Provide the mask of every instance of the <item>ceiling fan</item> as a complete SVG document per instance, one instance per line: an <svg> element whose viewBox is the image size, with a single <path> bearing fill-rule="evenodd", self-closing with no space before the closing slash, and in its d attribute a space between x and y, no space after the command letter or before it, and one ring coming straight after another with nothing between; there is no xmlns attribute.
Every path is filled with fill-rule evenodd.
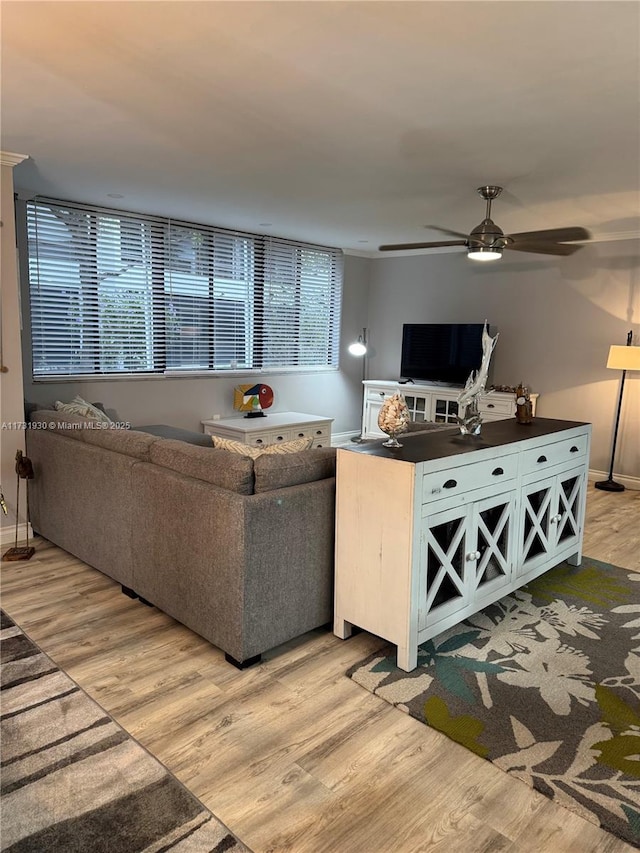
<svg viewBox="0 0 640 853"><path fill-rule="evenodd" d="M459 232L432 225L426 227L460 238L455 240L415 243L384 245L379 246L380 251L406 250L455 246L463 246L467 248L467 256L472 259L485 261L499 259L504 249L533 253L552 255L570 255L579 250L581 245L570 244L574 241L588 240L592 236L586 229L579 227L570 227L524 232L507 235L491 220L491 202L501 194L502 188L498 186L486 185L476 190L486 202L486 211L484 220L467 235Z"/></svg>

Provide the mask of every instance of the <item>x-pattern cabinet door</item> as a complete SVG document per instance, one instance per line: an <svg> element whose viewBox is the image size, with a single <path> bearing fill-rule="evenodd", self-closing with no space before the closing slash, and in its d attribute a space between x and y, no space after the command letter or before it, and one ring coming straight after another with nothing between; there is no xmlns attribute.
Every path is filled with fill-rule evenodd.
<svg viewBox="0 0 640 853"><path fill-rule="evenodd" d="M522 502L523 523L521 541L521 572L524 573L539 563L544 562L558 550L574 543L578 545L581 536L584 477L583 472L572 471L540 480L526 486L523 491Z"/></svg>
<svg viewBox="0 0 640 853"><path fill-rule="evenodd" d="M514 526L516 499L514 490L437 513L427 519L421 538L421 557L419 579L418 630L422 630L464 607L477 595L491 592L510 582L513 562Z"/></svg>

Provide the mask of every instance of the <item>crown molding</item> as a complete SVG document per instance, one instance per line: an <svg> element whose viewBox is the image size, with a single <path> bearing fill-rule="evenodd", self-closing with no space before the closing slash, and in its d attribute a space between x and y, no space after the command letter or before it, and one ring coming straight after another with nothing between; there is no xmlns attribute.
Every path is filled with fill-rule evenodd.
<svg viewBox="0 0 640 853"><path fill-rule="evenodd" d="M5 166L15 167L25 160L29 158L29 155L22 155L22 154L0 151L0 165Z"/></svg>

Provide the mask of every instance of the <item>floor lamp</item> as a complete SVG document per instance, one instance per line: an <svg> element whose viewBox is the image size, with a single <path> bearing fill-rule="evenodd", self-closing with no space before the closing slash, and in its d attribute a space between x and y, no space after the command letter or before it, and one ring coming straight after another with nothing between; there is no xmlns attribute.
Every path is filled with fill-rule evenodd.
<svg viewBox="0 0 640 853"><path fill-rule="evenodd" d="M362 358L362 383L366 378L366 359L368 348L367 329L363 328L357 340L351 343L348 348L349 353L353 356ZM350 440L356 443L360 443L364 441L362 431L359 436L355 436ZM362 386L363 403L364 405L364 383Z"/></svg>
<svg viewBox="0 0 640 853"><path fill-rule="evenodd" d="M625 490L624 486L613 479L614 462L625 380L627 370L640 370L640 346L632 346L632 331L628 331L626 346L613 345L610 347L607 368L622 370L622 375L620 386L614 430L609 472L607 480L595 482L595 487L602 490L613 492L621 492Z"/></svg>

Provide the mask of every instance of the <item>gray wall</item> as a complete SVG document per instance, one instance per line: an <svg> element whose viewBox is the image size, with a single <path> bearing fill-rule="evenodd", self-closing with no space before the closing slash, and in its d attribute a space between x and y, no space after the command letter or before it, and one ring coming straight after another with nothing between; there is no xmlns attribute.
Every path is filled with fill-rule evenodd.
<svg viewBox="0 0 640 853"><path fill-rule="evenodd" d="M628 330L633 330L636 344L640 338L640 264L638 240L591 244L567 259L504 252L502 260L484 264L470 262L463 253L387 258L374 261L369 296L368 321L373 352L368 371L370 378L397 379L403 322L482 322L485 318L501 332L494 354L494 383L512 385L522 381L540 395L537 412L540 416L588 421L593 424L591 469L608 471L613 426L621 373L605 368L610 344L624 344ZM627 374L615 467L621 475L640 478L640 373Z"/></svg>

